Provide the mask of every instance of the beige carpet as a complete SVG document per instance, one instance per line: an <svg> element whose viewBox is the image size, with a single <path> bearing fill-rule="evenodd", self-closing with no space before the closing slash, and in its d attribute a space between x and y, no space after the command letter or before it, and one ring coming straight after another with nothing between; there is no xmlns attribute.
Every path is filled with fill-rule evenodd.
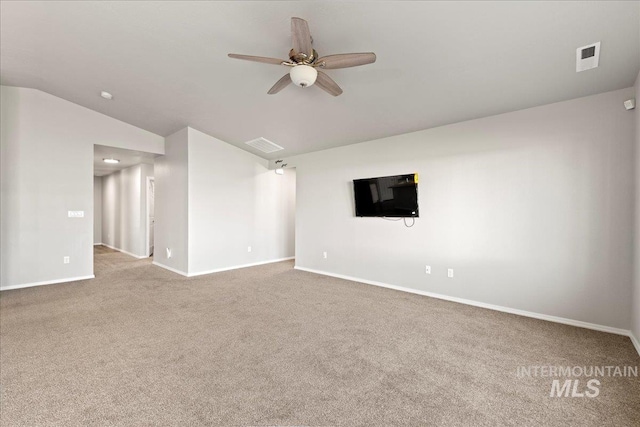
<svg viewBox="0 0 640 427"><path fill-rule="evenodd" d="M640 366L640 359L628 338L510 315L293 270L291 261L188 279L122 254L97 248L95 280L1 292L0 297L0 419L2 426L83 425L185 426L190 425L296 425L319 426L530 425L623 426L640 425L640 379L602 377L598 397L549 397L552 378L517 378L518 366L542 365L579 366Z"/></svg>

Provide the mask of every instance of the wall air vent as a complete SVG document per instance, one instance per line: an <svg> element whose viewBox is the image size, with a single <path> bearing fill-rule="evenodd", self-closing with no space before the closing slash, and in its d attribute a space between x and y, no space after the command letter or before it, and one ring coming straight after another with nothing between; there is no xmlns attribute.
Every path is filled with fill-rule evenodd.
<svg viewBox="0 0 640 427"><path fill-rule="evenodd" d="M280 146L262 137L246 142L246 144L256 149L265 153L270 153L284 149Z"/></svg>
<svg viewBox="0 0 640 427"><path fill-rule="evenodd" d="M598 42L593 44L581 47L576 50L576 72L580 72L598 67L599 63L600 42Z"/></svg>

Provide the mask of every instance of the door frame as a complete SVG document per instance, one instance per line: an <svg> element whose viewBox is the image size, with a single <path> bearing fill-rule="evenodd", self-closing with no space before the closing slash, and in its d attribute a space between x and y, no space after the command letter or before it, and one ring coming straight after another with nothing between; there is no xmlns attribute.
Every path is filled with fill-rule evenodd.
<svg viewBox="0 0 640 427"><path fill-rule="evenodd" d="M145 220L146 226L145 241L146 253L147 257L151 256L150 236L151 230L151 225L149 213L150 203L150 194L149 190L150 186L150 181L154 181L154 199L155 197L155 181L154 177L146 176L146 190L145 188L146 199ZM154 242L155 240L155 232L154 234ZM154 207L155 205L155 199L154 201ZM154 219L155 217L155 211L154 213ZM154 246L155 248L155 241Z"/></svg>

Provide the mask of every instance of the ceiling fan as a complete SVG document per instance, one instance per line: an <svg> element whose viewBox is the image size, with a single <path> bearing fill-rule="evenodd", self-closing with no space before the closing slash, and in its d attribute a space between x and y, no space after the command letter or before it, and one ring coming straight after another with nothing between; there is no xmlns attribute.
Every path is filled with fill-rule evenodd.
<svg viewBox="0 0 640 427"><path fill-rule="evenodd" d="M276 94L291 83L303 88L311 86L315 83L319 87L334 96L340 95L343 91L328 75L318 69L334 69L345 68L369 64L376 62L376 56L373 52L361 53L338 54L320 57L312 46L313 41L309 31L308 23L304 19L292 17L291 24L293 47L289 53L289 61L275 58L263 57L235 54L227 54L232 58L240 59L264 63L291 67L291 71L284 76L269 90L267 94Z"/></svg>

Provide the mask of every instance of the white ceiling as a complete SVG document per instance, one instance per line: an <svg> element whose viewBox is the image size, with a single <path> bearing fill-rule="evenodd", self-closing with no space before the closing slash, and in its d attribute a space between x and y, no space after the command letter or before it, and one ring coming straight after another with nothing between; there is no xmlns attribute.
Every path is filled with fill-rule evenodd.
<svg viewBox="0 0 640 427"><path fill-rule="evenodd" d="M273 2L2 2L0 8L0 80L2 84L36 88L164 136L188 125L254 153L244 142L263 136L286 149L263 157L270 159L339 146L632 86L640 66L640 2ZM274 96L265 93L289 68L230 59L227 52L286 58L290 47L290 16L308 19L318 54L375 51L377 63L355 68L326 71L345 91L336 99L315 87L304 89L291 86ZM601 40L600 68L580 73L575 73L575 48ZM99 97L101 89L113 93L113 102Z"/></svg>
<svg viewBox="0 0 640 427"><path fill-rule="evenodd" d="M158 155L154 154L105 146L98 145L94 145L94 176L103 176L108 175L116 171L130 167L141 163L154 164L154 160ZM116 159L121 161L116 164L109 164L104 162L104 158L111 159Z"/></svg>

